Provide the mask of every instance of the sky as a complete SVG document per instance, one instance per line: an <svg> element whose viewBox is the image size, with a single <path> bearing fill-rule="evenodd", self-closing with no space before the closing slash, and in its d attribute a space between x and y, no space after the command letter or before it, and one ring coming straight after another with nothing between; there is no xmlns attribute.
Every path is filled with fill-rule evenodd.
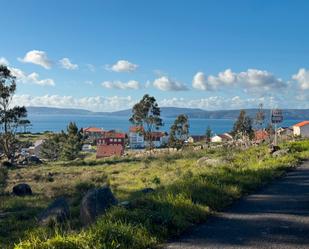
<svg viewBox="0 0 309 249"><path fill-rule="evenodd" d="M147 93L155 97L160 106L168 106L198 108L209 110L251 108L256 108L261 103L267 108L309 108L309 1L303 0L212 0L97 0L59 0L49 1L29 0L25 1L13 0L0 0L0 21L2 28L0 39L0 63L8 66L17 79L17 91L13 102L19 105L79 108L97 111L112 111L130 108Z"/></svg>

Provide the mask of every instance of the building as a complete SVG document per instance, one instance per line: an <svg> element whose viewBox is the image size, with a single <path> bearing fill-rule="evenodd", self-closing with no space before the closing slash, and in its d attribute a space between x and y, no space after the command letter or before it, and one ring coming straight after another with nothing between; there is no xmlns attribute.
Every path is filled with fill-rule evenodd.
<svg viewBox="0 0 309 249"><path fill-rule="evenodd" d="M41 151L43 144L45 140L39 139L41 140L36 140L34 143L34 145L28 148L28 152L30 156L31 155L39 157L41 156Z"/></svg>
<svg viewBox="0 0 309 249"><path fill-rule="evenodd" d="M211 138L211 142L218 143L224 142L228 142L233 140L233 137L228 133L224 133L222 134L216 135L212 137Z"/></svg>
<svg viewBox="0 0 309 249"><path fill-rule="evenodd" d="M88 127L83 129L83 133L86 138L93 140L95 140L101 137L104 132L104 130L100 128L94 127Z"/></svg>
<svg viewBox="0 0 309 249"><path fill-rule="evenodd" d="M166 146L168 143L168 137L167 133L159 131L156 131L151 133L151 139L153 147L160 148L158 147ZM149 143L149 141L145 141L145 146L148 147Z"/></svg>
<svg viewBox="0 0 309 249"><path fill-rule="evenodd" d="M193 135L189 137L187 141L189 142L187 143L193 143L202 142L206 142L206 136L202 135Z"/></svg>
<svg viewBox="0 0 309 249"><path fill-rule="evenodd" d="M124 154L125 142L126 135L123 133L121 133L113 131L108 131L110 132L105 132L101 138L97 139L97 151L96 158L100 158L112 156L120 156Z"/></svg>
<svg viewBox="0 0 309 249"><path fill-rule="evenodd" d="M108 145L98 145L97 148L96 158L98 159L101 158L113 156L120 156L124 154L124 147L122 145L116 144L112 144Z"/></svg>
<svg viewBox="0 0 309 249"><path fill-rule="evenodd" d="M293 134L294 136L309 137L309 121L303 121L294 125L293 126Z"/></svg>
<svg viewBox="0 0 309 249"><path fill-rule="evenodd" d="M144 148L145 146L144 136L140 133L143 131L143 127L133 126L134 127L130 127L129 134L129 143L131 148L134 149Z"/></svg>

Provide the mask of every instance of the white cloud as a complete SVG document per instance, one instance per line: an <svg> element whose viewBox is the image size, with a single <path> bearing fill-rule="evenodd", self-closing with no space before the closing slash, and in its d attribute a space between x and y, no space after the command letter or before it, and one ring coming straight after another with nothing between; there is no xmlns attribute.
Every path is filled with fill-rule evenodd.
<svg viewBox="0 0 309 249"><path fill-rule="evenodd" d="M284 89L287 85L280 78L276 78L273 74L269 72L256 69L249 69L246 71L238 73L233 72L231 69L227 69L216 76L211 75L207 77L201 72L196 73L193 78L192 85L195 89L202 90L217 90L226 87L238 87L242 88L245 92L256 93L264 93L272 89Z"/></svg>
<svg viewBox="0 0 309 249"><path fill-rule="evenodd" d="M129 96L125 97L114 96L108 97L95 96L91 97L75 98L71 96L47 95L34 97L29 95L15 95L13 98L13 103L15 104L29 106L44 106L48 107L71 108L77 108L86 109L94 111L113 111L130 108L137 102Z"/></svg>
<svg viewBox="0 0 309 249"><path fill-rule="evenodd" d="M0 57L0 65L3 65L8 66L9 64L8 60L4 57Z"/></svg>
<svg viewBox="0 0 309 249"><path fill-rule="evenodd" d="M127 90L132 89L136 90L141 88L141 87L138 81L132 80L131 80L127 82L115 81L105 81L101 83L102 86L109 89L116 89Z"/></svg>
<svg viewBox="0 0 309 249"><path fill-rule="evenodd" d="M16 77L17 81L19 81L23 83L31 83L36 84L42 86L54 86L55 84L54 80L49 78L45 79L39 79L39 74L38 74L34 72L28 75L24 72L21 70L17 68L9 68L14 76Z"/></svg>
<svg viewBox="0 0 309 249"><path fill-rule="evenodd" d="M132 63L126 60L118 60L114 65L110 66L108 66L107 64L106 69L109 70L116 72L131 72L135 71L138 67L138 65Z"/></svg>
<svg viewBox="0 0 309 249"><path fill-rule="evenodd" d="M43 67L46 69L50 69L52 65L52 64L51 60L49 60L47 55L46 52L37 50L33 50L28 52L27 52L24 58L18 58L19 61L26 63L32 63Z"/></svg>
<svg viewBox="0 0 309 249"><path fill-rule="evenodd" d="M155 79L153 83L154 87L162 91L181 91L188 90L188 88L183 84L179 82L173 80L165 76L162 76L162 77Z"/></svg>
<svg viewBox="0 0 309 249"><path fill-rule="evenodd" d="M303 68L299 69L298 73L292 76L292 79L297 81L299 84L300 89L304 90L308 90L309 88L309 70L307 70Z"/></svg>
<svg viewBox="0 0 309 249"><path fill-rule="evenodd" d="M197 72L194 76L193 78L192 85L193 88L201 90L209 90L209 85L205 77L205 74L202 72Z"/></svg>
<svg viewBox="0 0 309 249"><path fill-rule="evenodd" d="M69 70L74 70L78 69L78 65L77 64L73 64L70 60L69 58L64 58L60 60L59 61L59 62L62 68Z"/></svg>
<svg viewBox="0 0 309 249"><path fill-rule="evenodd" d="M267 98L263 97L259 98L242 98L239 96L230 97L230 98L219 96L212 96L207 98L193 99L177 98L177 97L169 99L164 99L158 102L160 106L179 107L193 108L197 108L209 110L235 109L248 108L256 108L259 103L264 103L264 107L270 106L272 98Z"/></svg>

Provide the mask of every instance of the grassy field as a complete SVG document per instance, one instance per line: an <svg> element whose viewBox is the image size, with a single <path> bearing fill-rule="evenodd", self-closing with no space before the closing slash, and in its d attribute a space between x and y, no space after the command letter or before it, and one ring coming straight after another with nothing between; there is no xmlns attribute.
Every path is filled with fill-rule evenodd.
<svg viewBox="0 0 309 249"><path fill-rule="evenodd" d="M40 248L53 249L68 249L72 248L85 249L101 249L123 248L132 249L153 248L166 239L180 234L195 224L205 221L208 215L229 205L232 201L266 183L275 177L280 176L286 169L296 166L301 159L309 158L309 140L297 142L282 145L290 149L290 154L277 158L271 157L267 152L267 146L254 147L244 151L223 148L199 151L186 151L176 154L169 154L139 159L129 157L101 160L79 160L71 162L60 162L0 172L0 181L7 173L7 180L5 184L0 185L0 189L6 193L0 197L0 242L2 247L21 249L36 249ZM89 228L82 228L79 222L79 202L88 189L106 184L111 186L113 192L120 201L128 200L132 203L129 208L117 207L112 208ZM65 226L54 228L36 228L36 222L35 218L56 196L64 196L69 200L72 218ZM29 197L17 197L8 195L14 184L24 182L31 185L34 195ZM197 159L204 157L220 159L221 163L215 166L203 165L197 165ZM144 195L139 191L147 186L156 189L155 193Z"/></svg>

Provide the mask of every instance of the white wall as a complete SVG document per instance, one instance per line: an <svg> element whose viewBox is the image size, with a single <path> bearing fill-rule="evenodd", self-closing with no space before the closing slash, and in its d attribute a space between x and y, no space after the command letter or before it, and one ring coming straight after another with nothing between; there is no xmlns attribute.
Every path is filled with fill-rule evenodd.
<svg viewBox="0 0 309 249"><path fill-rule="evenodd" d="M305 125L305 126L300 127L300 133L301 137L309 137L309 125Z"/></svg>
<svg viewBox="0 0 309 249"><path fill-rule="evenodd" d="M211 142L222 142L222 138L218 136L215 136L211 138Z"/></svg>

